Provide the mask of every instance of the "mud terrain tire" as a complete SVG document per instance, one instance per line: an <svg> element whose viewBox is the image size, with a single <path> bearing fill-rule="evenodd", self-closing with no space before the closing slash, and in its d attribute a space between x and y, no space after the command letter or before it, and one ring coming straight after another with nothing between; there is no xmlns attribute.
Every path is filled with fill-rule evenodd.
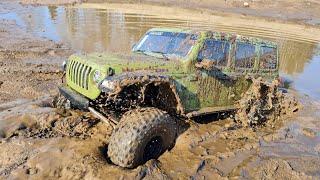
<svg viewBox="0 0 320 180"><path fill-rule="evenodd" d="M122 167L133 168L145 162L150 159L158 158L162 153L173 146L174 144L177 132L177 126L176 122L170 115L163 111L156 108L142 108L138 109L132 110L124 114L119 123L118 128L114 130L113 134L111 136L110 141L108 147L108 155L113 163Z"/></svg>

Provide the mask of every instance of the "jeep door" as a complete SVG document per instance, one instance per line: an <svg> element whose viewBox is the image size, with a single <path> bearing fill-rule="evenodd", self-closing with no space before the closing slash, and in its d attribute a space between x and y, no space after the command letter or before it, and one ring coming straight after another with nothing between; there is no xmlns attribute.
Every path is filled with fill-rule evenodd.
<svg viewBox="0 0 320 180"><path fill-rule="evenodd" d="M201 102L201 108L206 108L211 107L212 110L217 109L229 109L233 107L236 101L240 99L243 92L244 92L249 88L251 81L247 80L245 76L249 73L254 71L254 69L257 59L257 54L258 50L256 45L249 42L245 42L237 41L236 37L231 37L211 36L213 37L206 40L203 47L199 53L198 58L198 63L211 62L212 65L206 68L201 68L197 71L199 79L198 82L198 95Z"/></svg>
<svg viewBox="0 0 320 180"><path fill-rule="evenodd" d="M198 55L197 62L198 66L200 63L200 69L199 65L197 70L198 84L198 89L197 94L200 100L201 104L201 108L210 107L218 107L227 106L232 104L232 100L230 92L229 92L232 87L234 83L231 77L227 76L230 69L231 56L233 49L233 43L228 39L222 39L219 37L213 36L213 37L206 39L203 46Z"/></svg>

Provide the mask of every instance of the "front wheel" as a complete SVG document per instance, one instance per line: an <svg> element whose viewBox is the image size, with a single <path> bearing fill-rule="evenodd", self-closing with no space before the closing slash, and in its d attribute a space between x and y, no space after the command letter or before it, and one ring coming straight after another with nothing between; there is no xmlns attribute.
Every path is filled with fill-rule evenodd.
<svg viewBox="0 0 320 180"><path fill-rule="evenodd" d="M111 136L108 148L108 155L113 163L122 167L133 168L145 162L150 159L158 158L164 151L172 147L174 144L177 132L177 126L176 122L170 115L163 111L156 108L142 108L138 109L132 110L124 114L117 127Z"/></svg>

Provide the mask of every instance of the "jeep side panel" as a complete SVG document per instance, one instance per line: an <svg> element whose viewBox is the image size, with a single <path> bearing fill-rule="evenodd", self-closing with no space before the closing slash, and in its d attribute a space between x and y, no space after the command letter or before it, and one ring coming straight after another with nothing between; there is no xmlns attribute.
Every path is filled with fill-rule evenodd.
<svg viewBox="0 0 320 180"><path fill-rule="evenodd" d="M235 41L234 36L225 35L220 33L212 33L208 32L208 37L205 41L203 47L199 53L197 59L198 62L205 61L213 61L214 67L210 69L197 69L196 73L198 78L198 86L197 95L200 101L200 108L202 109L210 107L214 107L229 108L234 105L236 100L240 99L242 93L247 90L250 85L250 81L249 81L244 78L245 74L237 76L233 76L232 59L234 55L235 49Z"/></svg>
<svg viewBox="0 0 320 180"><path fill-rule="evenodd" d="M211 69L197 69L195 73L196 78L193 81L193 85L189 85L189 87L194 87L193 92L195 92L193 100L190 104L194 104L193 109L192 106L188 106L188 111L208 111L218 109L230 109L241 97L243 93L247 91L251 84L251 80L247 77L257 77L261 76L267 79L272 79L278 76L278 51L276 45L267 43L259 39L251 38L247 38L240 36L218 33L214 33L208 32L198 53L196 60L198 62L205 60L213 61L215 67Z"/></svg>

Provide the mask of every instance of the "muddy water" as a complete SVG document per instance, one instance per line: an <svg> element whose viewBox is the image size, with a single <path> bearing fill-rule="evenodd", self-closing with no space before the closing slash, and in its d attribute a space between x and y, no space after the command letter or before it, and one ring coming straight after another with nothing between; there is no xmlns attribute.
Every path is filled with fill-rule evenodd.
<svg viewBox="0 0 320 180"><path fill-rule="evenodd" d="M316 80L320 75L320 51L317 45L320 41L320 33L310 27L289 25L273 22L267 22L257 19L247 19L244 17L221 17L213 15L210 19L203 18L201 14L195 15L188 11L174 11L170 9L157 8L151 7L147 10L142 7L138 7L127 5L101 5L87 4L72 8L68 7L42 6L37 7L23 6L15 4L14 11L10 11L10 5L7 13L0 14L0 18L15 20L20 27L33 34L70 45L75 51L86 52L102 51L123 52L129 52L131 47L149 28L156 27L173 27L197 29L206 29L220 31L231 32L240 34L265 38L273 40L279 43L281 47L281 75L293 81L292 86L301 92L319 100L320 98L320 83ZM17 12L17 10L23 11L25 13ZM164 15L167 11L168 15Z"/></svg>

